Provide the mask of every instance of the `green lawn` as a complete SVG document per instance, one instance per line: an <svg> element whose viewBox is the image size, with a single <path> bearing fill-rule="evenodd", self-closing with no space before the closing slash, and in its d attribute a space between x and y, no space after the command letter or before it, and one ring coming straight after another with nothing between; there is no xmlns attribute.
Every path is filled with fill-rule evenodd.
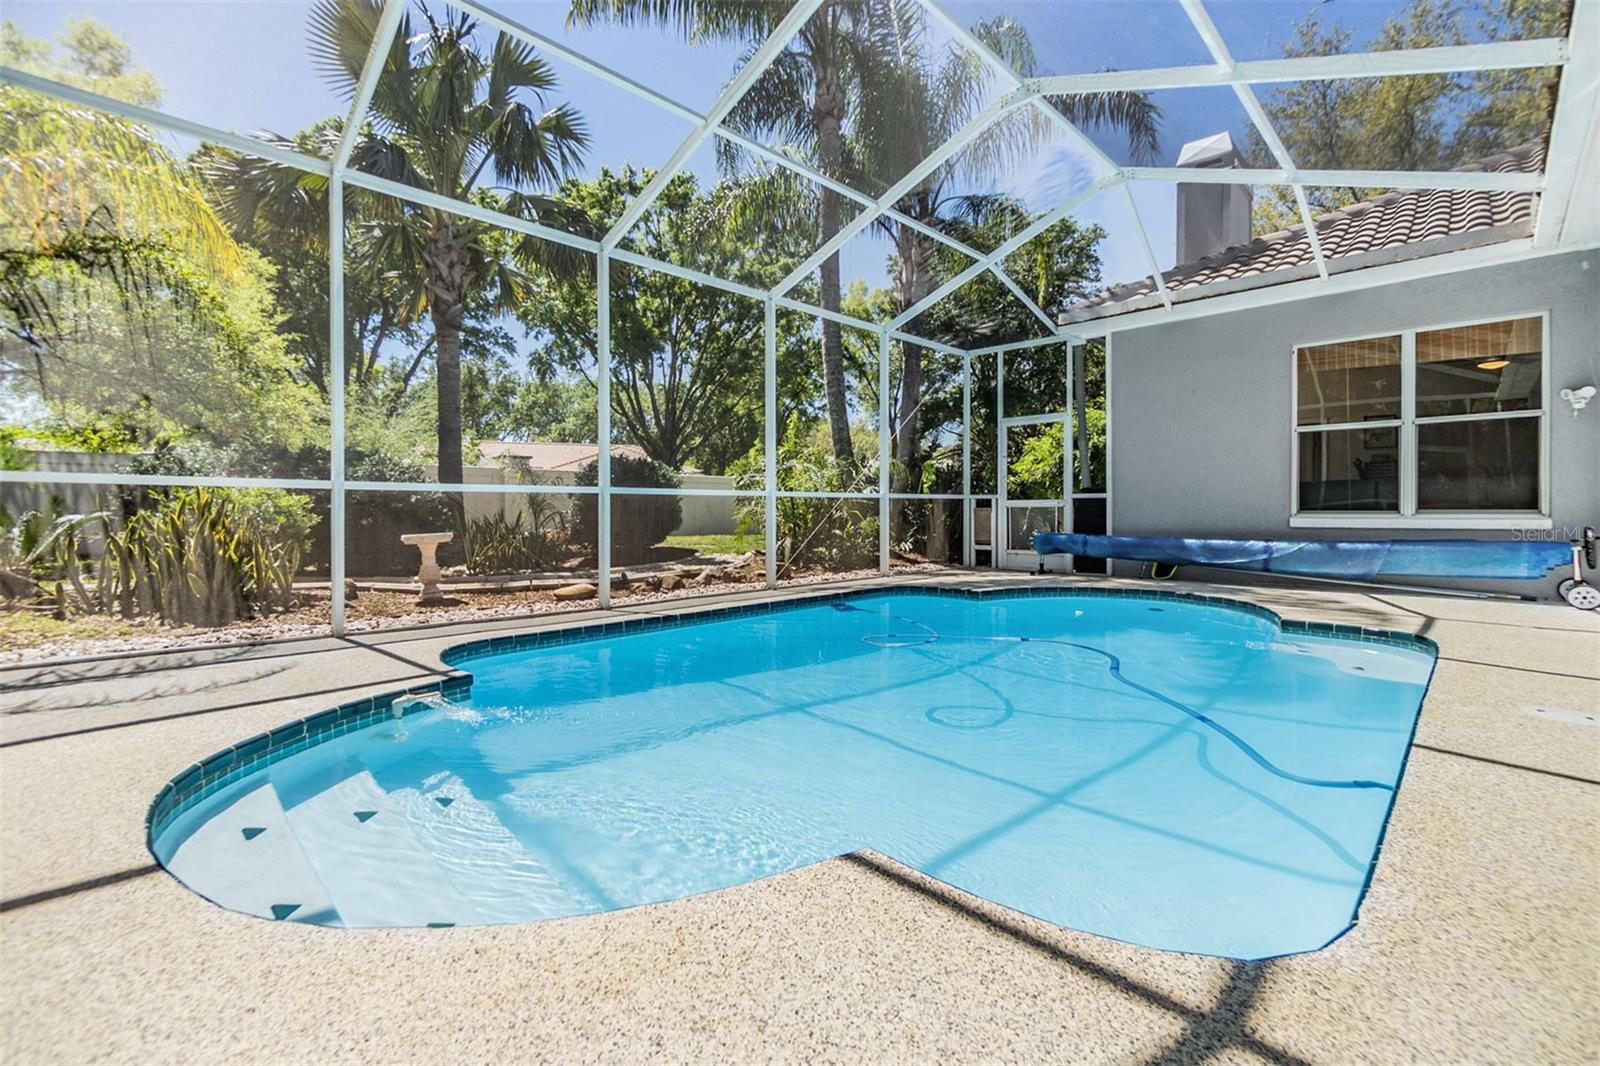
<svg viewBox="0 0 1600 1066"><path fill-rule="evenodd" d="M759 551L762 547L761 537L756 534L709 534L707 535L675 535L667 537L663 542L664 546L689 549L704 555L740 554L749 551Z"/></svg>

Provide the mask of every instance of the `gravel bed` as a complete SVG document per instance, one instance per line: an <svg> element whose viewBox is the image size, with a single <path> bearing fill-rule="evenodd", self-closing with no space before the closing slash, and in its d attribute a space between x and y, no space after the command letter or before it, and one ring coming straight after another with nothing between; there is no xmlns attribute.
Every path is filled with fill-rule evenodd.
<svg viewBox="0 0 1600 1066"><path fill-rule="evenodd" d="M180 648L214 647L329 635L326 598L316 598L286 615L212 629L167 626L156 623L132 623L146 632L42 642L23 647L0 648L0 664L11 665L95 656L138 653ZM347 634L451 623L538 616L593 608L594 600L558 601L546 592L468 593L476 602L429 608L416 607L413 593L363 591L348 607ZM689 599L759 587L759 577L748 581L726 580L712 584L663 592L641 587L613 592L613 605L640 604ZM873 568L842 572L823 572L782 579L781 588L855 580L879 576ZM896 564L894 573L943 571L950 568L932 563Z"/></svg>

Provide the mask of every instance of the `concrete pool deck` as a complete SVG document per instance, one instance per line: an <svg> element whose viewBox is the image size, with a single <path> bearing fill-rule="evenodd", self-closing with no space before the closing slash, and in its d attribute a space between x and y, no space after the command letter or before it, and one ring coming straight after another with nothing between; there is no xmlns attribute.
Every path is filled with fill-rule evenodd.
<svg viewBox="0 0 1600 1066"><path fill-rule="evenodd" d="M1441 651L1375 876L1355 928L1322 952L1253 964L1165 953L1062 929L953 890L872 852L857 853L721 892L632 910L518 926L347 931L254 919L217 909L155 867L144 845L143 818L154 793L185 764L269 727L358 697L436 679L443 649L483 633L511 633L596 620L597 612L0 669L0 1062L910 1061L1347 1063L1588 1063L1600 1056L1600 726L1580 719L1600 716L1600 616L1557 605L1260 585L1166 582L1158 587L1257 602L1287 617L1421 632ZM1151 587L1142 582L963 573L855 583L848 586L1050 584ZM815 586L623 607L625 613L671 613L820 590Z"/></svg>

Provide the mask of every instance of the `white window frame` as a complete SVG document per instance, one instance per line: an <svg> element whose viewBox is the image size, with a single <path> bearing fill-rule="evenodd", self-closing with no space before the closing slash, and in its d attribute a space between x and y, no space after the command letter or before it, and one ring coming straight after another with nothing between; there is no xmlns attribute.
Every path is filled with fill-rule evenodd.
<svg viewBox="0 0 1600 1066"><path fill-rule="evenodd" d="M1553 528L1550 512L1550 426L1551 338L1549 308L1505 313L1468 320L1386 330L1370 330L1357 336L1296 342L1291 349L1290 425L1294 441L1291 449L1289 526L1299 528L1502 530ZM1418 333L1511 321L1537 317L1541 324L1541 377L1538 409L1520 412L1493 412L1416 417L1416 340ZM1433 424L1510 419L1531 417L1539 421L1538 446L1539 507L1537 511L1419 511L1417 504L1417 427ZM1301 426L1298 421L1299 351L1308 347L1375 339L1397 335L1401 338L1401 413L1394 419ZM1393 426L1399 430L1399 511L1300 511L1299 496L1300 441L1304 434L1340 430L1382 428Z"/></svg>

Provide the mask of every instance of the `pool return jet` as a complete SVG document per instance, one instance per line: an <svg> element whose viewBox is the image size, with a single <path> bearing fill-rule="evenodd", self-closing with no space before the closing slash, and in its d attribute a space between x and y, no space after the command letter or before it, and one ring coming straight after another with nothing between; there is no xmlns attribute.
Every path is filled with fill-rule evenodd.
<svg viewBox="0 0 1600 1066"><path fill-rule="evenodd" d="M1552 540L1481 541L1477 540L1315 541L1237 540L1166 537L1147 537L1035 532L1034 551L1040 555L1059 554L1140 561L1171 566L1194 565L1287 575L1383 588L1457 595L1494 595L1460 590L1391 585L1376 579L1388 577L1426 577L1535 580L1570 562L1571 576L1561 581L1557 591L1571 606L1585 611L1600 608L1600 590L1584 581L1583 566L1597 567L1597 548L1595 527L1585 527L1581 537L1565 543Z"/></svg>

